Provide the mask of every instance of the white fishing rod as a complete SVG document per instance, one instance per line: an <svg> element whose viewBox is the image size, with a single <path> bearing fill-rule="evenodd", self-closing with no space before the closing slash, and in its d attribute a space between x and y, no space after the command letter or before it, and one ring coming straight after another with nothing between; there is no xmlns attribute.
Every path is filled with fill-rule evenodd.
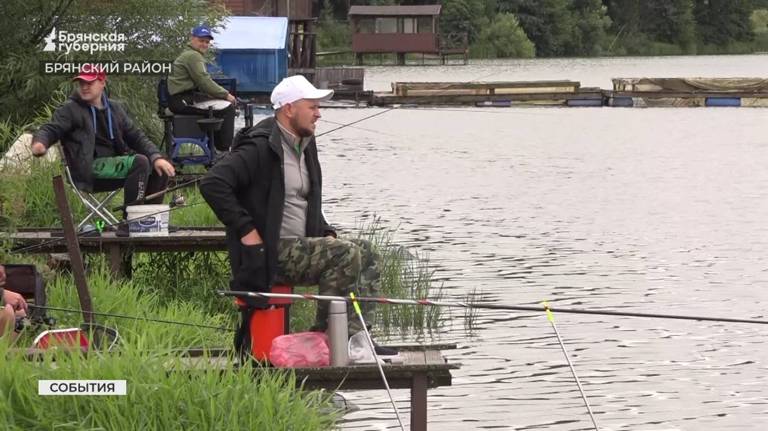
<svg viewBox="0 0 768 431"><path fill-rule="evenodd" d="M402 431L405 431L405 429L400 416L399 411L395 403L382 366L376 353L374 345L363 316L358 302L353 292L350 292L350 298L354 309L360 321L375 362L381 375L384 384L397 418L399 424Z"/></svg>
<svg viewBox="0 0 768 431"><path fill-rule="evenodd" d="M569 367L574 378L589 415L594 427L595 431L599 431L599 429L590 405L575 370L575 368L571 360L555 323L553 314L546 301L542 305L546 311L548 321L550 322L556 336L558 342L562 350Z"/></svg>

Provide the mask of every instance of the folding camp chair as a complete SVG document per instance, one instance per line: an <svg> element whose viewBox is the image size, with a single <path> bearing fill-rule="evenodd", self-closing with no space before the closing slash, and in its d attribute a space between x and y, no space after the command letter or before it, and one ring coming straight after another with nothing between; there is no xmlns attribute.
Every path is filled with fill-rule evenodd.
<svg viewBox="0 0 768 431"><path fill-rule="evenodd" d="M168 91L166 78L160 78L157 88L158 106L158 116L164 123L164 133L163 142L172 162L180 166L201 164L207 166L212 165L216 155L216 150L212 141L213 127L209 130L204 129L203 124L211 119L221 125L221 120L213 119L212 110L208 117L200 115L175 114L169 110L170 95ZM181 150L183 146L197 147L201 154L183 154Z"/></svg>
<svg viewBox="0 0 768 431"><path fill-rule="evenodd" d="M104 192L105 196L100 199L97 193L91 193L83 191L77 188L73 179L67 162L65 153L59 144L60 157L66 180L74 192L89 211L85 218L77 225L77 230L81 231L84 226L90 221L96 217L100 218L110 225L115 226L121 222L109 211L108 206L111 201L122 189L120 188L110 192Z"/></svg>

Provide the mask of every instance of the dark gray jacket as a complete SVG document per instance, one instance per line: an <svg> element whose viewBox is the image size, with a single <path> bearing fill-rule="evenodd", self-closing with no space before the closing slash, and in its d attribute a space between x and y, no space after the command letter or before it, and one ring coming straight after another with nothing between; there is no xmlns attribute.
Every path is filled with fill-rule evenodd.
<svg viewBox="0 0 768 431"><path fill-rule="evenodd" d="M211 168L201 181L200 191L217 216L226 226L230 263L235 275L240 266L240 238L255 228L265 243L270 281L274 279L277 268L277 245L280 238L285 197L285 190L283 166L283 153L280 130L273 116L250 128L241 130L235 137L231 153ZM308 202L306 232L307 237L320 237L334 233L322 215L322 179L315 141L313 137L304 150L311 187Z"/></svg>
<svg viewBox="0 0 768 431"><path fill-rule="evenodd" d="M96 137L93 124L93 118L90 105L81 99L76 93L60 107L56 109L50 122L40 127L33 137L33 141L40 141L48 148L60 140L76 187L87 192L92 190L94 181L92 169L94 156ZM107 99L111 109L115 138L118 143L117 154L120 148L127 148L136 153L145 155L149 158L152 165L157 158L163 157L159 150L140 129L135 126L120 103L113 100Z"/></svg>

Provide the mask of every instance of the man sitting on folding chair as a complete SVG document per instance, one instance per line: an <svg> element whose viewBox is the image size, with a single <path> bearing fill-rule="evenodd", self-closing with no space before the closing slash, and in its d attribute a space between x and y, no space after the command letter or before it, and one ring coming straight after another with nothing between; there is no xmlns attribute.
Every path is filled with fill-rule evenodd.
<svg viewBox="0 0 768 431"><path fill-rule="evenodd" d="M210 28L204 25L200 25L192 30L188 46L174 61L172 71L167 80L168 91L170 95L169 108L174 114L201 115L206 116L210 107L214 117L224 119L221 128L214 133L214 143L217 150L226 151L230 148L234 134L235 108L236 98L212 79L206 68L204 55L208 50L213 38Z"/></svg>
<svg viewBox="0 0 768 431"><path fill-rule="evenodd" d="M55 111L50 122L42 126L34 136L32 142L32 153L37 156L43 156L49 147L58 141L62 144L64 156L76 188L86 192L101 192L124 188L124 204L139 203L162 203L163 196L142 202L145 196L164 190L167 186L169 176L175 176L174 166L162 156L159 150L131 120L121 105L108 98L105 93L106 75L102 69L85 66L73 80L77 82L77 89L64 104ZM120 236L128 236L127 223L120 223L116 233ZM124 210L123 219L127 218Z"/></svg>

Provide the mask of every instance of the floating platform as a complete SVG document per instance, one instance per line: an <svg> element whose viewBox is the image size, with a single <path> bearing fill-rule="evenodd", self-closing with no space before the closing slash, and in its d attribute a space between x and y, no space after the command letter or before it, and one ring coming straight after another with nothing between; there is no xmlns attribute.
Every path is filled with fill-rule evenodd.
<svg viewBox="0 0 768 431"><path fill-rule="evenodd" d="M768 107L768 80L759 78L615 78L611 90L592 87L582 87L578 81L464 82L392 82L392 92L375 92L368 94L356 94L357 100L369 99L368 106L434 106L459 105L495 108L527 106L598 107L606 106L615 107Z"/></svg>
<svg viewBox="0 0 768 431"><path fill-rule="evenodd" d="M392 82L392 92L385 93L377 92L372 94L370 104L374 106L387 106L401 104L422 106L471 105L482 107L510 107L528 105L539 106L543 105L566 106L605 106L603 91L598 88L583 88L577 81L527 81L524 82Z"/></svg>

